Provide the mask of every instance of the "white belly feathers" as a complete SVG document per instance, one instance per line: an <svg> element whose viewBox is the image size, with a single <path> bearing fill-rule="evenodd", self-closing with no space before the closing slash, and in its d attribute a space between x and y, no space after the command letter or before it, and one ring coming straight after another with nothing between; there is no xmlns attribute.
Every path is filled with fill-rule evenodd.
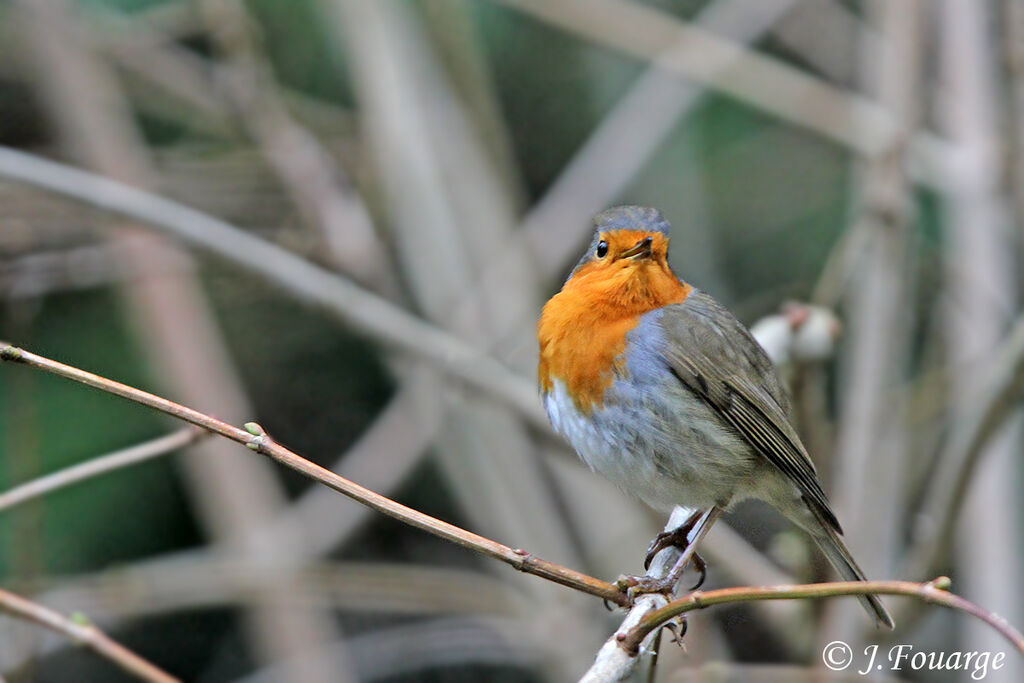
<svg viewBox="0 0 1024 683"><path fill-rule="evenodd" d="M544 395L544 404L554 429L567 440L585 463L623 490L659 510L669 510L678 505L701 508L724 503L734 496L745 497L741 482L751 471L743 467L727 466L737 460L726 456L726 451L746 450L735 437L714 426L714 422L686 414L691 410L708 410L694 398L678 402L672 416L667 416L657 425L644 417L646 410L628 403L608 405L587 415L578 410L562 381L555 378L551 391ZM728 491L734 494L724 500L714 497Z"/></svg>

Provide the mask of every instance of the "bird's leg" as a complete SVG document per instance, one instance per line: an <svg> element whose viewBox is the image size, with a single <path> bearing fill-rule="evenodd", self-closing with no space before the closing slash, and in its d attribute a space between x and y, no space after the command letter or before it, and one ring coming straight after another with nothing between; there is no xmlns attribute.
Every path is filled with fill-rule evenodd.
<svg viewBox="0 0 1024 683"><path fill-rule="evenodd" d="M648 570L655 556L662 550L669 547L676 547L681 550L685 549L689 542L689 536L704 511L697 510L679 526L669 531L663 531L654 538L649 546L644 563L644 569Z"/></svg>
<svg viewBox="0 0 1024 683"><path fill-rule="evenodd" d="M654 557L662 550L669 547L676 547L684 551L689 544L689 536L704 513L698 509L685 521L675 529L659 533L651 543L648 549L644 564L644 570L649 569ZM695 550L692 555L692 560L694 567L701 576L691 590L695 590L703 584L706 578L707 564Z"/></svg>
<svg viewBox="0 0 1024 683"><path fill-rule="evenodd" d="M662 550L669 547L676 547L684 551L690 545L689 537L693 530L704 514L702 510L697 510L685 521L673 530L663 532L658 534L649 546L643 568L648 569L655 556ZM695 590L703 584L706 578L707 564L697 552L693 549L691 559L695 569L700 573L700 578L690 590Z"/></svg>
<svg viewBox="0 0 1024 683"><path fill-rule="evenodd" d="M681 555L667 575L663 578L645 577L631 577L627 580L620 580L619 585L625 589L630 598L634 598L638 595L648 593L672 593L688 563L692 560L702 576L695 589L702 583L706 572L706 563L696 554L696 548L721 513L719 507L712 507L706 511L695 514L676 530L668 533L673 534L689 524L690 528L683 538L687 540ZM691 533L695 534L692 540L687 539Z"/></svg>

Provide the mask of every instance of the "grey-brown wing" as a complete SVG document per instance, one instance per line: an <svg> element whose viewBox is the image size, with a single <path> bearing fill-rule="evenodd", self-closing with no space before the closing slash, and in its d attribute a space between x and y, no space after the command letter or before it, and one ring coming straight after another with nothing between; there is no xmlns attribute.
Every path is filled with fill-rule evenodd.
<svg viewBox="0 0 1024 683"><path fill-rule="evenodd" d="M749 444L795 483L805 499L841 534L841 529L817 477L814 465L789 420L790 403L774 366L758 343L735 317L708 295L695 291L684 302L666 307L660 321L667 338L666 359L673 374L692 391L703 399Z"/></svg>

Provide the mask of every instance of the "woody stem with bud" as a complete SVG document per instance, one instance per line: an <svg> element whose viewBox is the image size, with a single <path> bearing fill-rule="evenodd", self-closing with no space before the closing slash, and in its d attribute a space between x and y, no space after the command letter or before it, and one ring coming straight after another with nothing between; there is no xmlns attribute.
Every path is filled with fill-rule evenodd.
<svg viewBox="0 0 1024 683"><path fill-rule="evenodd" d="M614 585L560 565L536 557L525 551L506 546L415 510L361 486L315 464L273 441L258 424L250 422L242 429L205 414L141 390L0 342L0 361L18 363L54 374L147 406L237 442L375 510L461 546L504 562L519 570L604 599L624 607L630 606L630 598ZM871 594L910 596L968 613L988 623L1005 637L1024 655L1024 637L1004 620L947 591L949 580L942 577L924 584L901 581L840 582L790 586L729 588L705 592L695 591L643 616L633 628L614 638L627 657L634 658L641 643L650 633L679 615L713 605L758 600L816 598Z"/></svg>

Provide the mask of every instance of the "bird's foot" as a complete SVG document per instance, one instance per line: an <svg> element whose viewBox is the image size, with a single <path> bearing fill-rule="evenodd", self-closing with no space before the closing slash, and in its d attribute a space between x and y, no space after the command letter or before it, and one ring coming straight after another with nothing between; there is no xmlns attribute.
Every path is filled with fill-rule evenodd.
<svg viewBox="0 0 1024 683"><path fill-rule="evenodd" d="M661 593L671 600L678 579L670 576L662 577L656 577L623 575L616 580L615 585L621 592L625 593L631 606L638 596L645 594Z"/></svg>
<svg viewBox="0 0 1024 683"><path fill-rule="evenodd" d="M644 570L649 569L654 557L663 550L670 547L675 547L681 550L685 548L688 542L688 535L692 529L692 525L689 521L672 530L659 533L652 541L649 546L644 561Z"/></svg>
<svg viewBox="0 0 1024 683"><path fill-rule="evenodd" d="M699 512L674 530L659 533L651 543L648 549L644 564L645 570L649 568L655 556L664 549L670 547L676 547L685 552L689 542L689 536L700 515ZM694 568L700 575L698 580L691 590L695 590L702 586L706 579L707 571L707 563L695 550L690 558Z"/></svg>
<svg viewBox="0 0 1024 683"><path fill-rule="evenodd" d="M645 568L649 568L655 556L662 550L669 547L678 547L682 551L670 570L662 577L641 576L621 576L615 583L620 591L626 594L629 604L633 603L636 597L643 594L660 593L671 599L681 576L690 562L700 575L699 579L691 590L696 590L705 582L707 571L707 564L696 551L697 546L720 513L720 509L715 506L706 511L696 511L682 524L675 529L660 534L652 541L645 559Z"/></svg>
<svg viewBox="0 0 1024 683"><path fill-rule="evenodd" d="M684 552L690 543L690 535L705 514L701 509L693 512L684 522L674 529L661 532L652 540L645 557L644 568L649 569L654 557L664 548L675 547Z"/></svg>
<svg viewBox="0 0 1024 683"><path fill-rule="evenodd" d="M664 577L635 576L627 575L620 576L615 583L616 587L627 595L631 603L641 594L663 593L670 599L672 598L679 580L679 573L673 572ZM690 590L697 590L704 583L707 573L707 564L699 554L693 552L690 560L694 568L699 574L699 579Z"/></svg>

